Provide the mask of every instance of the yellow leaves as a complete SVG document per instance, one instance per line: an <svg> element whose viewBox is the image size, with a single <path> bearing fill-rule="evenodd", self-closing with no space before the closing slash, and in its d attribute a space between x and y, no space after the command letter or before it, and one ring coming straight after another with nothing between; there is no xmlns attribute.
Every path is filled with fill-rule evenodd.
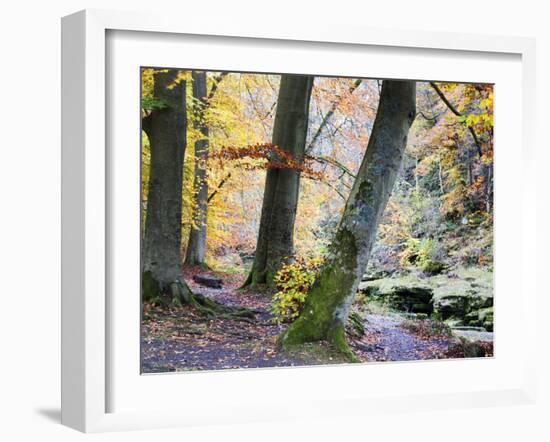
<svg viewBox="0 0 550 442"><path fill-rule="evenodd" d="M291 322L297 318L301 312L310 289L315 280L323 261L321 257L296 257L294 261L283 266L275 275L274 280L279 291L274 296L269 309L274 316L274 321L279 323L284 322Z"/></svg>
<svg viewBox="0 0 550 442"><path fill-rule="evenodd" d="M148 97L153 97L154 78L153 80L154 69L150 68L145 68L141 70L141 93L142 99Z"/></svg>
<svg viewBox="0 0 550 442"><path fill-rule="evenodd" d="M442 204L440 210L443 216L448 217L459 217L463 215L465 210L464 205L464 200L465 190L463 185L459 184L447 193L441 197Z"/></svg>
<svg viewBox="0 0 550 442"><path fill-rule="evenodd" d="M489 94L487 98L485 98L480 101L480 105L481 107L491 111L492 114L493 104L493 93Z"/></svg>

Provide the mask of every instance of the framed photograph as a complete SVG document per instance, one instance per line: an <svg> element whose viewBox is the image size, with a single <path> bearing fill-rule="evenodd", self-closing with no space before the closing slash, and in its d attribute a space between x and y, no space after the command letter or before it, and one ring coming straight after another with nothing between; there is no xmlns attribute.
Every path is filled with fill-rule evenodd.
<svg viewBox="0 0 550 442"><path fill-rule="evenodd" d="M535 399L534 308L537 294L529 257L535 256L535 196L531 170L536 159L533 132L535 89L533 39L331 26L329 31L312 26L267 28L251 23L187 23L168 16L87 10L62 18L62 423L85 432L369 414L368 413L529 403Z"/></svg>

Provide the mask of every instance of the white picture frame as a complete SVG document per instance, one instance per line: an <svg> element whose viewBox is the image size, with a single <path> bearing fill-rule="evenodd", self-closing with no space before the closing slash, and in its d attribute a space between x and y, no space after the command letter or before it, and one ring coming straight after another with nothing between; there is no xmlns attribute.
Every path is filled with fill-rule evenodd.
<svg viewBox="0 0 550 442"><path fill-rule="evenodd" d="M522 117L516 130L520 130L522 175L525 179L518 191L521 201L520 248L522 267L520 311L536 304L537 291L534 278L529 277L529 256L535 256L535 195L529 179L535 166L534 118L535 88L535 45L533 39L395 30L381 30L340 26L324 27L282 24L273 29L262 24L213 21L196 23L165 15L87 10L63 18L62 25L62 361L62 424L87 432L209 424L214 416L217 422L249 421L368 413L375 410L395 411L527 403L534 401L536 361L533 345L536 323L521 318L524 347L518 358L517 380L501 387L451 393L432 391L423 395L410 393L369 396L359 391L356 395L336 394L310 399L310 407L289 404L285 408L275 401L272 407L259 409L248 398L235 398L235 408L248 413L235 413L227 404L212 414L203 414L199 406L194 414L181 407L151 408L141 405L130 411L113 411L108 403L112 386L109 375L113 358L107 332L112 320L108 295L108 244L114 231L107 228L110 215L108 138L106 123L108 117L106 69L108 61L107 36L108 32L149 32L171 35L211 36L284 41L286 45L304 42L385 48L418 49L465 52L477 54L510 54L521 58L521 95ZM264 382L267 375L253 376L243 371L235 375L204 373L194 379L196 383L216 382L220 383L243 382ZM306 368L331 376L343 367ZM178 376L164 376L163 384L178 383ZM377 373L392 370L391 366L376 365ZM287 379L293 377L293 370L283 370ZM346 367L351 376L354 368Z"/></svg>

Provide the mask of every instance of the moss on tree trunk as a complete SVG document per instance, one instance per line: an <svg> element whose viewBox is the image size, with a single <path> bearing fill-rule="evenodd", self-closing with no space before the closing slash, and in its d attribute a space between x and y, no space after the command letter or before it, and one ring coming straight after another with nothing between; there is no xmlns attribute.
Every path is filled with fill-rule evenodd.
<svg viewBox="0 0 550 442"><path fill-rule="evenodd" d="M155 109L142 120L142 127L149 139L151 148L150 177L144 235L142 245L142 300L146 302L157 302L167 305L190 305L204 315L226 315L235 319L248 320L255 316L251 310L228 307L202 295L192 293L181 273L181 236L183 163L186 144L187 117L186 110L186 91L185 82L178 82L178 70L164 70L154 74L154 99L164 106Z"/></svg>
<svg viewBox="0 0 550 442"><path fill-rule="evenodd" d="M345 329L351 304L356 293L358 285L366 268L371 250L375 240L377 227L390 195L401 164L406 144L408 132L416 113L415 97L416 87L415 82L407 81L384 81L377 113L372 133L357 177L346 204L345 210L323 267L308 295L304 309L299 317L279 338L279 345L286 348L306 342L325 340L329 342L353 362L356 358L346 342Z"/></svg>

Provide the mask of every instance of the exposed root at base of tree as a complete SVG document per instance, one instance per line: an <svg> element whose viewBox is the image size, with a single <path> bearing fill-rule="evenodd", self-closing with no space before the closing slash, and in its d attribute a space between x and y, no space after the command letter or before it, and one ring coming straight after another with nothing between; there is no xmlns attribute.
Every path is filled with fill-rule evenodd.
<svg viewBox="0 0 550 442"><path fill-rule="evenodd" d="M168 306L170 305L180 307L184 305L188 305L192 307L201 315L210 317L217 316L224 318L250 322L255 319L255 311L245 308L228 306L218 302L204 295L193 293L188 285L183 278L179 278L175 281L162 288L156 279L152 276L151 272L143 272L142 281L143 299L154 304Z"/></svg>
<svg viewBox="0 0 550 442"><path fill-rule="evenodd" d="M344 362L353 363L361 362L357 356L349 346L346 340L346 332L344 331L344 327L337 327L327 333L324 339L308 339L295 332L291 335L289 335L289 329L285 330L279 337L277 341L277 348L281 351L288 353L292 353L306 345L324 344L329 346Z"/></svg>
<svg viewBox="0 0 550 442"><path fill-rule="evenodd" d="M278 349L286 352L294 350L306 344L313 344L323 342L330 346L336 352L347 362L353 363L360 362L360 360L350 347L347 341L347 336L351 339L361 339L365 334L364 319L358 311L353 311L349 314L347 323L345 327L340 324L336 324L328 329L325 333L320 334L316 331L311 333L311 324L300 323L299 320L293 324L279 336L277 343Z"/></svg>
<svg viewBox="0 0 550 442"><path fill-rule="evenodd" d="M279 340L277 343L277 347L279 352L290 357L295 357L299 356L314 360L317 359L321 361L325 361L329 360L333 363L354 363L361 362L360 360L349 347L346 351L338 347L331 342L322 339L321 341L307 342L281 346Z"/></svg>
<svg viewBox="0 0 550 442"><path fill-rule="evenodd" d="M276 288L273 282L269 283L270 279L267 277L265 272L251 270L243 283L239 288L239 290L252 292L256 291L265 292L270 292L275 291Z"/></svg>
<svg viewBox="0 0 550 442"><path fill-rule="evenodd" d="M196 294L192 292L185 282L178 280L170 285L170 289L173 303L182 305L185 304L191 306L201 314L205 316L221 316L225 318L243 321L250 322L255 318L255 312L246 308L240 308L227 306L201 294Z"/></svg>
<svg viewBox="0 0 550 442"><path fill-rule="evenodd" d="M352 338L359 339L365 335L364 319L358 311L354 311L349 314L348 321L346 327L346 334Z"/></svg>

